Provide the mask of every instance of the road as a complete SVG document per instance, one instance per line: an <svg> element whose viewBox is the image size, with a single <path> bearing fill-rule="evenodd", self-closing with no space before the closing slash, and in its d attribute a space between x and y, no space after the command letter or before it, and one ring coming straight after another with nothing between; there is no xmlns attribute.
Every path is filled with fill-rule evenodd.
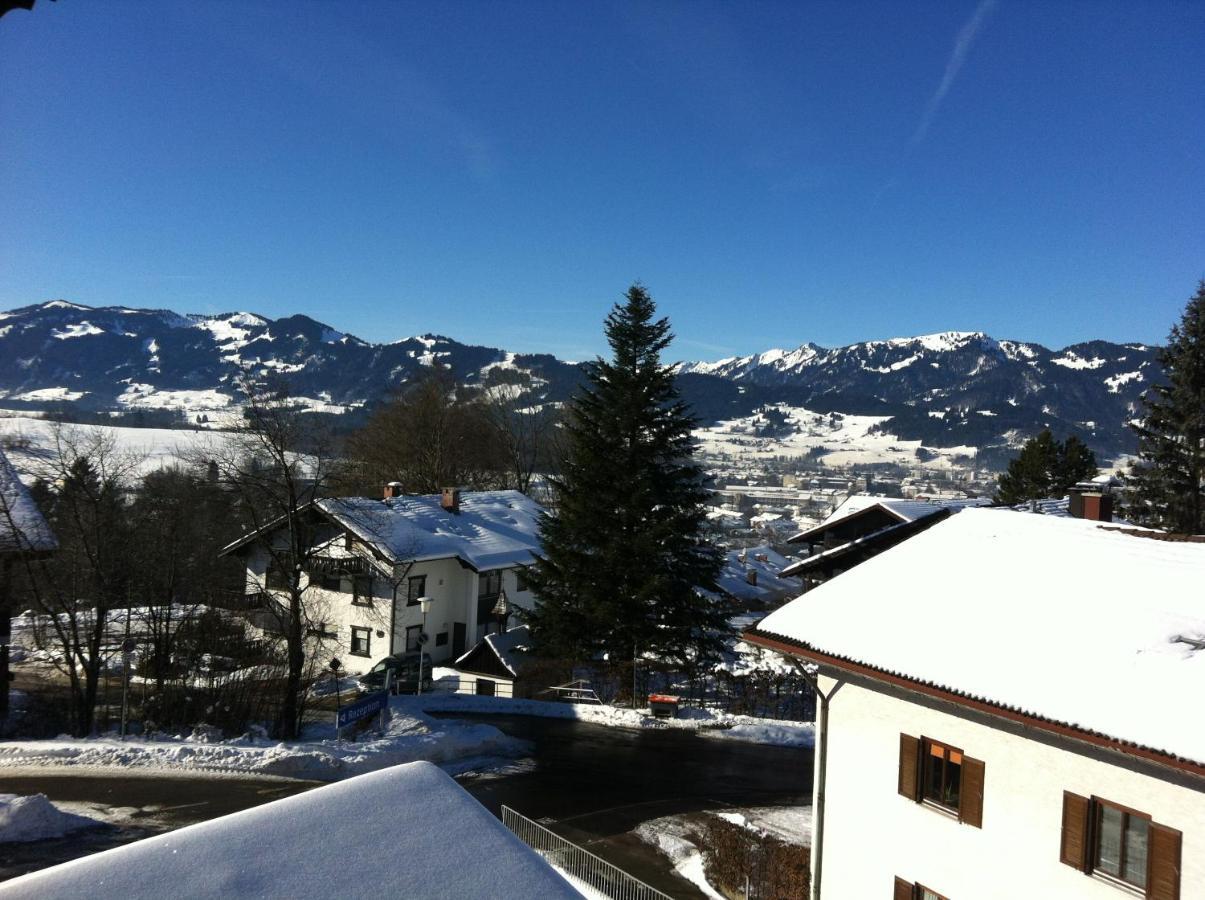
<svg viewBox="0 0 1205 900"><path fill-rule="evenodd" d="M619 729L565 720L515 716L471 716L533 743L532 757L501 773L460 776L460 784L496 815L503 804L546 825L675 897L698 897L696 889L673 873L664 858L630 833L639 823L662 816L735 806L805 805L811 802L811 752L708 738L684 731ZM108 828L35 843L0 845L0 880L195 822L203 821L313 788L317 782L147 775L91 770L85 774L45 769L23 774L7 771L0 775L0 792L15 794L45 793L53 801L70 803L69 811L95 810L113 821Z"/></svg>

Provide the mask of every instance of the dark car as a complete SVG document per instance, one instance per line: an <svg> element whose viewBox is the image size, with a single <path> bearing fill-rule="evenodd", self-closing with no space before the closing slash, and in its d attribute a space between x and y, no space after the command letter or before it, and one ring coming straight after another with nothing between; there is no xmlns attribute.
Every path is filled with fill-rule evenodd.
<svg viewBox="0 0 1205 900"><path fill-rule="evenodd" d="M393 671L392 687L393 693L417 693L420 656L416 651L389 656L379 661L357 681L358 690L363 693L383 690L387 671ZM424 657L422 663L422 690L429 691L432 685L432 664L429 658Z"/></svg>

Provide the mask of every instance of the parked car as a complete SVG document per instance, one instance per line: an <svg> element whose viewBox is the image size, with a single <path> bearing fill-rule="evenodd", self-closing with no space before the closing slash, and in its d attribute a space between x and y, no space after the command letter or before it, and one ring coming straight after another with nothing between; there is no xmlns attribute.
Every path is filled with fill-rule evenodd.
<svg viewBox="0 0 1205 900"><path fill-rule="evenodd" d="M393 675L392 687L393 693L416 693L417 689L420 657L418 652L408 652L393 655L380 660L366 673L357 680L357 687L360 692L367 693L383 689L387 672L392 671ZM429 691L432 685L432 664L429 658L424 657L422 667L422 690Z"/></svg>

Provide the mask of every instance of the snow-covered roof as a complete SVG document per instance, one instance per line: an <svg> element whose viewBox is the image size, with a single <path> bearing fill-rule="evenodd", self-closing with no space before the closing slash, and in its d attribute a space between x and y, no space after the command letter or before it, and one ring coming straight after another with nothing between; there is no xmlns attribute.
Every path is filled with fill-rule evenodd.
<svg viewBox="0 0 1205 900"><path fill-rule="evenodd" d="M762 620L756 632L808 649L1021 713L1205 764L1205 720L1182 705L1205 694L1205 543L1170 541L1092 521L1017 514L1007 510L967 509L823 584Z"/></svg>
<svg viewBox="0 0 1205 900"><path fill-rule="evenodd" d="M716 581L718 587L730 596L745 599L754 599L797 592L801 589L800 581L781 577L781 571L792 563L789 559L764 544L744 550L732 550L727 553L723 567ZM756 585L749 584L747 574L751 571L756 572Z"/></svg>
<svg viewBox="0 0 1205 900"><path fill-rule="evenodd" d="M2 449L0 449L0 553L31 552L47 552L58 548L57 540Z"/></svg>
<svg viewBox="0 0 1205 900"><path fill-rule="evenodd" d="M529 659L528 652L531 647L531 635L528 625L520 625L511 628L503 633L494 633L486 635L484 642L494 654L503 667L513 676L517 677L521 668ZM458 658L453 665L458 666L474 654L476 646Z"/></svg>
<svg viewBox="0 0 1205 900"><path fill-rule="evenodd" d="M187 898L286 897L294 899L405 897L493 900L499 896L565 898L581 896L547 864L434 764L417 761L367 774L250 809L142 840L0 883L1 898L43 898L144 897L166 893ZM404 827L403 820L409 814L416 827Z"/></svg>
<svg viewBox="0 0 1205 900"><path fill-rule="evenodd" d="M517 490L498 491L461 492L458 513L442 508L440 495L409 495L381 500L360 497L330 498L316 501L314 505L319 511L369 545L382 558L392 563L457 558L478 571L529 564L540 551L539 522L543 508ZM221 550L223 554L237 550L275 527L275 522L258 532L245 535Z"/></svg>
<svg viewBox="0 0 1205 900"><path fill-rule="evenodd" d="M830 525L848 516L874 506L879 506L895 514L903 521L912 521L933 511L938 505L932 502L894 498L878 497L862 494L855 494L850 496L841 504L822 522L822 526Z"/></svg>

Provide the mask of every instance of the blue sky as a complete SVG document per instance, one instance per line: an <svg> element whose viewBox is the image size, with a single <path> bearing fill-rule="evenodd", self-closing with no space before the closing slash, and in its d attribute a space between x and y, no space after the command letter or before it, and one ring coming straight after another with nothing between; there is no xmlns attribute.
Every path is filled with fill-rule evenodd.
<svg viewBox="0 0 1205 900"><path fill-rule="evenodd" d="M825 345L951 329L976 330L1058 346L1089 338L1161 341L1205 272L1205 4L1197 2L652 3L157 3L66 0L4 15L0 29L0 309L56 298L204 313L246 308L272 317L299 311L374 341L433 331L468 342L582 358L602 350L601 319L630 282L642 279L676 327L675 357L707 359L812 341Z"/></svg>

